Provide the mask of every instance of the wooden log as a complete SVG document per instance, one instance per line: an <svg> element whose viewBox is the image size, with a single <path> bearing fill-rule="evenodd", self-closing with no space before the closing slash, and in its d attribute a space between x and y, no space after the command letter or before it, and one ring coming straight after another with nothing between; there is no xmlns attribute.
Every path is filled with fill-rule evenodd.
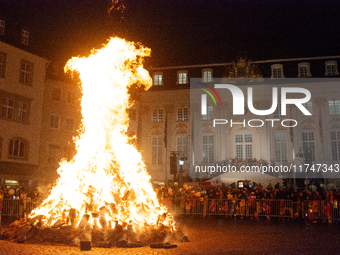
<svg viewBox="0 0 340 255"><path fill-rule="evenodd" d="M128 241L135 241L135 234L133 230L133 226L132 224L128 224L127 227L127 232L126 230L127 235L126 235L128 239Z"/></svg>
<svg viewBox="0 0 340 255"><path fill-rule="evenodd" d="M117 215L118 214L118 210L116 206L116 204L112 203L111 202L110 207L111 211L113 215Z"/></svg>
<svg viewBox="0 0 340 255"><path fill-rule="evenodd" d="M106 241L105 234L104 236L104 231L100 230L93 230L91 233L91 240L94 246L96 246L101 242L102 242Z"/></svg>
<svg viewBox="0 0 340 255"><path fill-rule="evenodd" d="M38 231L39 231L37 227L33 226L28 232L27 236L26 234L26 239L27 241L32 239L37 235Z"/></svg>
<svg viewBox="0 0 340 255"><path fill-rule="evenodd" d="M125 247L126 248L132 248L143 247L143 246L142 242L128 242Z"/></svg>
<svg viewBox="0 0 340 255"><path fill-rule="evenodd" d="M105 217L104 216L100 216L99 220L100 226L101 224L102 229L107 229L107 221Z"/></svg>
<svg viewBox="0 0 340 255"><path fill-rule="evenodd" d="M53 224L52 228L58 228L64 225L66 223L62 223L60 219L59 219Z"/></svg>
<svg viewBox="0 0 340 255"><path fill-rule="evenodd" d="M77 217L79 214L79 213L75 208L71 208L69 211L69 216L72 228L74 228L75 230L77 222Z"/></svg>
<svg viewBox="0 0 340 255"><path fill-rule="evenodd" d="M78 230L82 230L85 229L85 228L88 223L90 216L89 214L84 214L78 226Z"/></svg>
<svg viewBox="0 0 340 255"><path fill-rule="evenodd" d="M92 246L91 241L80 241L80 250L88 251L91 250Z"/></svg>
<svg viewBox="0 0 340 255"><path fill-rule="evenodd" d="M107 241L101 241L103 242L99 242L98 247L103 248L111 248L112 246L111 247L111 242Z"/></svg>
<svg viewBox="0 0 340 255"><path fill-rule="evenodd" d="M162 248L166 249L177 248L177 245L171 244L167 242L168 243L154 243L150 244L150 248L155 248L153 249L157 248L156 249Z"/></svg>
<svg viewBox="0 0 340 255"><path fill-rule="evenodd" d="M41 219L42 215L38 215L28 220L27 224L31 225L35 225L35 223L39 221Z"/></svg>
<svg viewBox="0 0 340 255"><path fill-rule="evenodd" d="M117 240L117 244L116 242L118 248L126 248L128 244L127 240L123 239L118 241Z"/></svg>
<svg viewBox="0 0 340 255"><path fill-rule="evenodd" d="M150 248L155 248L153 249L158 248L163 248L163 243L152 243L151 245L150 243Z"/></svg>

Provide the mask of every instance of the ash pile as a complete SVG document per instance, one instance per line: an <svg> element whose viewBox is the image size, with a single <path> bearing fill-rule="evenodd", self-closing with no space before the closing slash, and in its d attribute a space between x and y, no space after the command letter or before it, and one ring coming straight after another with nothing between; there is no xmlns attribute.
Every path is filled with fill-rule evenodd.
<svg viewBox="0 0 340 255"><path fill-rule="evenodd" d="M169 242L187 242L188 238L183 233L180 229L175 229L174 225L167 226L162 223L166 217L173 217L165 213L158 216L157 225L149 225L145 223L141 225L135 225L132 221L128 222L108 221L98 213L92 213L91 218L94 219L94 224L89 224L90 215L86 213L76 227L76 218L77 214L75 210L71 209L68 217L64 220L57 220L52 227L47 227L42 223L48 220L45 216L39 215L25 222L17 221L13 222L2 234L1 239L19 243L42 244L59 244L71 246L79 246L85 242L90 242L92 247L110 248L113 247L128 248L141 247L150 245L151 248L164 248L166 249L178 247L177 246Z"/></svg>

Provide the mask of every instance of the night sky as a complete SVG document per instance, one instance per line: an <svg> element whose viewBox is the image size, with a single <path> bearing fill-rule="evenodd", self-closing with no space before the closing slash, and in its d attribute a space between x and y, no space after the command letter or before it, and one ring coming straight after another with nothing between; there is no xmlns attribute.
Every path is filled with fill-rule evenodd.
<svg viewBox="0 0 340 255"><path fill-rule="evenodd" d="M46 58L64 61L73 56L89 54L90 49L101 46L112 34L134 41L139 42L152 49L152 56L146 63L154 67L193 64L224 63L234 60L238 56L242 55L252 60L263 60L267 59L340 55L340 1L316 0L275 1L243 0L172 0L122 0L126 10L113 10L108 14L108 8L112 5L110 0L0 0L2 15L27 25L31 31L32 40L36 37L35 45Z"/></svg>

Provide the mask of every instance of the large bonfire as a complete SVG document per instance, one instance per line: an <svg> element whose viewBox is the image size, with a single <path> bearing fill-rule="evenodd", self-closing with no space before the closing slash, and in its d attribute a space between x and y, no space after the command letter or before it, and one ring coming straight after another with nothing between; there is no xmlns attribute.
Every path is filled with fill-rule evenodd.
<svg viewBox="0 0 340 255"><path fill-rule="evenodd" d="M147 71L142 66L143 57L150 56L150 49L131 43L119 38L111 38L102 49L92 51L91 55L87 57L75 57L69 60L64 70L79 74L82 90L81 106L83 118L79 136L76 140L77 153L71 161L62 160L58 172L60 176L47 199L28 216L33 223L35 218L40 227L69 226L74 229L114 229L116 224L132 226L135 230L147 226L153 226L156 230L160 225L170 227L174 224L171 218L167 213L166 208L160 205L150 182L150 177L147 173L141 155L131 143L130 138L126 135L129 119L126 111L131 105L128 89L133 84L143 84L147 89L151 86L152 81Z"/></svg>

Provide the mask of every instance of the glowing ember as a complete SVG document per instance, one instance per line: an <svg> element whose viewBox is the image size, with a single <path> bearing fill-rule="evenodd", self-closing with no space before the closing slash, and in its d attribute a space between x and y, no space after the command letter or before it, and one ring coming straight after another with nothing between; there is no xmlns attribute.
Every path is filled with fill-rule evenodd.
<svg viewBox="0 0 340 255"><path fill-rule="evenodd" d="M83 118L80 136L76 140L77 154L70 162L62 161L58 170L60 176L49 197L43 202L41 206L33 211L30 218L40 215L44 216L41 222L43 226L52 226L56 223L70 225L74 227L113 228L117 220L120 224L124 222L138 226L146 224L156 226L161 223L168 226L172 224L171 217L163 217L167 209L159 204L150 182L150 177L147 173L140 154L134 146L130 144L126 133L129 119L125 110L130 107L128 89L133 84L144 84L148 90L151 85L152 81L148 73L143 67L142 58L150 55L150 49L139 46L119 38L111 38L108 43L102 49L94 50L89 57L73 58L66 64L65 71L79 72L79 76L81 80L83 96L81 100L81 105Z"/></svg>

